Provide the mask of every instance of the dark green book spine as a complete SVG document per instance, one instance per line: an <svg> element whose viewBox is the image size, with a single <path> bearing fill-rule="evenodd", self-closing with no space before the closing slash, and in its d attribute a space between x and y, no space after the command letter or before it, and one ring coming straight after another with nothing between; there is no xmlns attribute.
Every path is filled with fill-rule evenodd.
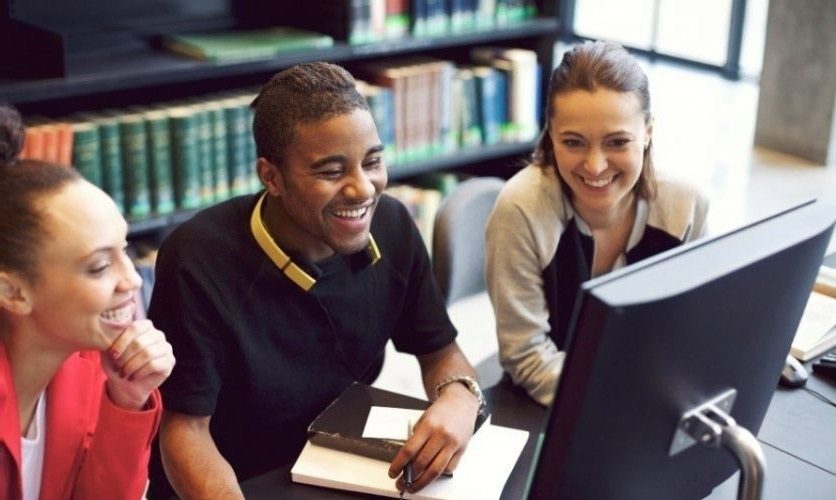
<svg viewBox="0 0 836 500"><path fill-rule="evenodd" d="M158 214L165 214L173 212L175 208L175 201L173 180L171 143L169 129L169 119L163 110L147 112L144 116L146 125L147 147L149 162L149 187L151 198L152 210Z"/></svg>
<svg viewBox="0 0 836 500"><path fill-rule="evenodd" d="M197 120L193 110L188 105L171 109L169 115L171 132L174 172L175 199L178 208L183 209L197 208L201 204L200 181L200 156L198 146L199 136Z"/></svg>
<svg viewBox="0 0 836 500"><path fill-rule="evenodd" d="M204 103L193 105L198 133L199 171L201 204L207 206L215 202L215 194L214 163L212 159L212 127L209 114L209 109Z"/></svg>
<svg viewBox="0 0 836 500"><path fill-rule="evenodd" d="M249 104L253 100L255 96L244 96L242 100L247 112L247 126L246 139L247 149L246 170L249 181L249 191L254 193L259 191L263 187L255 167L257 160L257 155L252 126L254 113Z"/></svg>
<svg viewBox="0 0 836 500"><path fill-rule="evenodd" d="M72 126L73 130L73 156L72 163L85 179L97 186L103 188L101 165L101 151L98 126L94 122L88 121L74 123Z"/></svg>
<svg viewBox="0 0 836 500"><path fill-rule="evenodd" d="M147 217L151 211L151 199L150 199L146 128L144 117L140 114L128 114L122 116L119 120L122 150L122 159L125 199L125 214L131 218L138 218Z"/></svg>
<svg viewBox="0 0 836 500"><path fill-rule="evenodd" d="M249 128L247 123L248 113L246 106L240 99L230 99L224 102L228 132L228 149L230 161L229 166L230 193L233 197L244 194L248 191L247 166L247 136Z"/></svg>
<svg viewBox="0 0 836 500"><path fill-rule="evenodd" d="M227 123L224 110L220 102L212 101L212 108L209 113L212 129L212 154L214 177L214 191L216 200L223 200L229 198L230 194L229 177L229 164L230 158L228 152L228 134Z"/></svg>
<svg viewBox="0 0 836 500"><path fill-rule="evenodd" d="M111 196L118 207L124 212L125 202L122 168L122 162L121 143L119 125L115 118L101 118L98 123L101 151L102 181L104 190Z"/></svg>

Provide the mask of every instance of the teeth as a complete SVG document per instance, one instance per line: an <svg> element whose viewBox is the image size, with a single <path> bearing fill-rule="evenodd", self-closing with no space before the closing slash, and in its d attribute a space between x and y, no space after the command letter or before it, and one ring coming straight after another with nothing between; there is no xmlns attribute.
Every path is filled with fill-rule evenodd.
<svg viewBox="0 0 836 500"><path fill-rule="evenodd" d="M593 187L600 188L605 186L611 183L613 179L613 177L604 178L596 180L591 180L581 177L582 181L586 184Z"/></svg>
<svg viewBox="0 0 836 500"><path fill-rule="evenodd" d="M360 209L346 210L336 210L333 212L336 216L344 218L358 218L363 216L367 211L369 207L358 208Z"/></svg>
<svg viewBox="0 0 836 500"><path fill-rule="evenodd" d="M128 321L132 319L133 313L133 307L130 305L116 309L112 309L104 312L100 315L105 320L119 323Z"/></svg>

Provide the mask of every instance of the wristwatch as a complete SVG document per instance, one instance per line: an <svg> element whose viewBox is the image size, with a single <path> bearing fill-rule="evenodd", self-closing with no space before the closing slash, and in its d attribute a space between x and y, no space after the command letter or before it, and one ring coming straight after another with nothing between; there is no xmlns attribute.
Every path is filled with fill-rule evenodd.
<svg viewBox="0 0 836 500"><path fill-rule="evenodd" d="M477 415L484 415L486 408L486 403L478 382L473 377L465 375L454 375L444 379L435 386L435 394L437 399L440 396L441 390L448 385L452 383L460 383L464 385L477 399L479 406Z"/></svg>

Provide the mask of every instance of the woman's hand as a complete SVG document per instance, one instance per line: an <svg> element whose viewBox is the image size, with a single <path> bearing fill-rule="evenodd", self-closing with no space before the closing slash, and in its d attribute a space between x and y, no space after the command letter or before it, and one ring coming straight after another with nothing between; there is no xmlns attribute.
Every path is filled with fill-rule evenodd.
<svg viewBox="0 0 836 500"><path fill-rule="evenodd" d="M119 407L130 410L141 410L145 405L151 393L170 375L175 363L172 348L161 331L157 330L149 320L140 320L134 322L119 335L107 352L102 354L102 365L107 378L107 394L111 401Z"/></svg>

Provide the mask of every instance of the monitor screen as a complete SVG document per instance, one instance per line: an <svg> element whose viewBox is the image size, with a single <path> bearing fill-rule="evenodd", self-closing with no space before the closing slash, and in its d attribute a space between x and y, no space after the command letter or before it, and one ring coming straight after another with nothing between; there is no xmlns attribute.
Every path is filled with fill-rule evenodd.
<svg viewBox="0 0 836 500"><path fill-rule="evenodd" d="M670 456L672 440L682 414L733 388L737 392L729 414L754 435L759 431L836 221L836 208L814 200L721 236L691 243L584 283L570 327L566 361L546 423L528 485L529 499L580 498L702 498L739 468L735 460L726 450L695 446Z"/></svg>

